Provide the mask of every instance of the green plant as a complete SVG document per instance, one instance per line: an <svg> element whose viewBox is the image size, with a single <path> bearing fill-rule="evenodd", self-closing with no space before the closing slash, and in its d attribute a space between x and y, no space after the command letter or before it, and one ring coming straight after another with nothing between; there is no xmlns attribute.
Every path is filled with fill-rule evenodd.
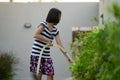
<svg viewBox="0 0 120 80"><path fill-rule="evenodd" d="M70 69L73 75L74 79L75 80L120 80L120 52L120 17L120 6L118 4L114 3L113 3L112 7L109 8L109 12L111 13L114 18L114 20L108 20L105 22L104 23L104 28L94 29L90 32L80 32L78 36L75 40L76 41L71 44L71 48L73 52L73 63L70 67ZM74 44L75 43L77 44Z"/></svg>
<svg viewBox="0 0 120 80"><path fill-rule="evenodd" d="M93 17L95 18L91 19L91 21L95 21L98 25L99 23L99 21L97 17Z"/></svg>
<svg viewBox="0 0 120 80"><path fill-rule="evenodd" d="M18 60L14 57L13 53L12 55L10 51L10 53L6 52L0 52L0 70L1 68L0 73L0 80L12 80L12 79L14 75L14 68L15 64L19 63L18 62Z"/></svg>
<svg viewBox="0 0 120 80"><path fill-rule="evenodd" d="M95 54L95 50L94 45L97 45L95 44L91 44L92 41L94 37L93 35L97 33L98 32L95 31L91 32L79 32L78 36L80 36L76 38L74 43L71 44L71 47L73 51L73 61L74 59L72 66L70 67L70 71L71 70L75 80L94 80L95 78L94 74L97 72L95 68L94 70L94 66L91 66L95 63L93 63L93 59ZM74 44L75 43L77 44Z"/></svg>

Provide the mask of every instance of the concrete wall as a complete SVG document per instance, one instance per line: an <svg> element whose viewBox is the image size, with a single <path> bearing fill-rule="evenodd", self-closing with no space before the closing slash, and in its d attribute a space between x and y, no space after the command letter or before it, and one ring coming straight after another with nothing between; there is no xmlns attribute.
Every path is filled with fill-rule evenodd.
<svg viewBox="0 0 120 80"><path fill-rule="evenodd" d="M112 6L112 3L115 2L119 4L120 4L120 0L100 0L99 11L99 23L101 27L102 25L102 21L101 17L100 17L102 13L104 15L104 19L103 20L106 21L109 17L111 20L115 18L111 18L113 17L108 13L107 8Z"/></svg>
<svg viewBox="0 0 120 80"><path fill-rule="evenodd" d="M18 70L16 71L17 75L16 75L14 80L32 80L29 70L29 57L31 53L31 48L33 41L33 35L37 27L38 24L39 26L40 21L44 21L48 12L49 9L53 7L55 7L59 8L62 12L62 17L61 21L58 25L58 30L59 28L60 32L61 39L65 47L69 54L71 54L70 45L70 44L72 40L72 27L75 26L92 26L97 25L97 23L90 20L92 19L92 18L97 16L98 18L98 14L99 4L97 3L28 3L30 4L22 3L0 3L0 50L3 51L11 51L16 55L14 56L18 57L20 62L18 66L17 65ZM54 47L51 51L54 62L55 68L55 80L63 80L70 76L71 76L71 74L68 69L69 65L64 57L59 50L59 49ZM32 27L27 29L28 28L24 28L24 23L31 23L32 25Z"/></svg>

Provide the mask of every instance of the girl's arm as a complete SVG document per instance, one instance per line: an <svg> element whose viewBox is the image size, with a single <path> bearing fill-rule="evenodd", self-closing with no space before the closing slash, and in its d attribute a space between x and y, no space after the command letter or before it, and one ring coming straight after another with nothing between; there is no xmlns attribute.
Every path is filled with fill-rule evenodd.
<svg viewBox="0 0 120 80"><path fill-rule="evenodd" d="M38 26L37 30L35 31L34 38L35 38L48 44L51 46L53 45L52 42L40 35L40 34L43 30L44 29L43 26Z"/></svg>
<svg viewBox="0 0 120 80"><path fill-rule="evenodd" d="M60 39L59 34L56 36L55 37L56 43L62 47L64 48ZM68 57L67 52L66 52L61 49L60 48L61 51L67 59L70 64L72 62L70 58Z"/></svg>

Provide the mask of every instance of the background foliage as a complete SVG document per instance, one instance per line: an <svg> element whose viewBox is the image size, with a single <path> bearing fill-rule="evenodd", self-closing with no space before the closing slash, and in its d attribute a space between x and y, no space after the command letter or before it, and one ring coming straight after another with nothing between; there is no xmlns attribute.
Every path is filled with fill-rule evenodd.
<svg viewBox="0 0 120 80"><path fill-rule="evenodd" d="M18 62L17 58L15 58L13 54L12 55L10 51L9 53L7 52L0 52L0 80L13 80L13 76L16 74L14 72L15 68L15 64L19 63Z"/></svg>
<svg viewBox="0 0 120 80"><path fill-rule="evenodd" d="M108 8L109 12L113 17L115 19L110 20L110 19L105 22L104 23L104 28L92 28L94 29L90 32L79 32L78 36L75 40L71 45L71 47L73 54L73 59L74 59L73 63L70 67L70 69L74 78L74 80L120 80L120 45L120 6L118 4L114 3L111 5L113 6Z"/></svg>

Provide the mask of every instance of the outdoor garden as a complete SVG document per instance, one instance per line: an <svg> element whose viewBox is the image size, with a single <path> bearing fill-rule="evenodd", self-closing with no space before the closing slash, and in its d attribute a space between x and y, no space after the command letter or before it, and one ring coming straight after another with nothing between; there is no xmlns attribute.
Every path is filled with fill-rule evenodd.
<svg viewBox="0 0 120 80"><path fill-rule="evenodd" d="M69 68L72 74L73 80L120 80L120 7L117 3L113 3L111 7L110 5L107 10L112 17L113 18L107 19L109 20L104 21L103 27L93 27L91 31L89 32L79 32L77 36L74 41L74 42L71 43L72 55L73 61ZM14 73L15 69L15 65L18 63L16 58L12 54L12 52L0 52L0 80L13 80Z"/></svg>

